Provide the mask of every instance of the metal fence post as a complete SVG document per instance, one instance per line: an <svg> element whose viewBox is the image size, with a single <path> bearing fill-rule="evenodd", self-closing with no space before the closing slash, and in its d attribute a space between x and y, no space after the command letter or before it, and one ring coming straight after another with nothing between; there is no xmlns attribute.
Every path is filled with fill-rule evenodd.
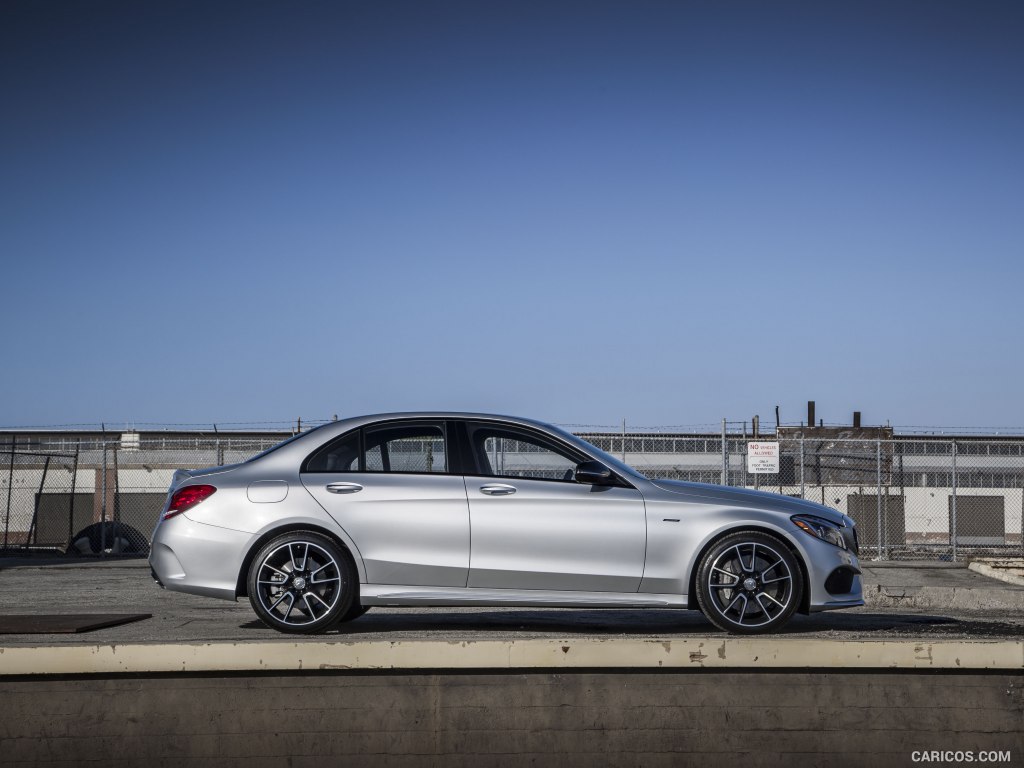
<svg viewBox="0 0 1024 768"><path fill-rule="evenodd" d="M804 442L804 438L801 434L800 443L800 497L801 499L805 498L805 461Z"/></svg>
<svg viewBox="0 0 1024 768"><path fill-rule="evenodd" d="M4 528L4 540L3 545L6 550L8 545L9 527L11 510L11 506L13 482L13 474L15 459L15 452L16 436L12 435L11 439L9 472L7 494L7 499Z"/></svg>
<svg viewBox="0 0 1024 768"><path fill-rule="evenodd" d="M950 535L951 539L951 554L953 563L957 561L957 444L955 440L952 443L952 471L951 486L952 490L951 503Z"/></svg>
<svg viewBox="0 0 1024 768"><path fill-rule="evenodd" d="M746 487L749 486L749 476L746 457L748 440L747 433L746 420L743 423L743 438L741 444L740 458L742 467L742 476L743 478L742 487Z"/></svg>
<svg viewBox="0 0 1024 768"><path fill-rule="evenodd" d="M214 422L213 427L216 438L216 443L215 447L216 453L216 466L224 466L223 455L223 451L221 446L219 432L216 424Z"/></svg>
<svg viewBox="0 0 1024 768"><path fill-rule="evenodd" d="M722 454L721 483L723 486L728 485L728 464L727 441L727 423L724 417L722 421L721 444Z"/></svg>
<svg viewBox="0 0 1024 768"><path fill-rule="evenodd" d="M67 544L70 548L74 534L73 526L74 526L75 500L77 485L77 476L79 457L81 446L81 440L77 441L74 457L74 464L72 472L71 490L70 507L69 511Z"/></svg>
<svg viewBox="0 0 1024 768"><path fill-rule="evenodd" d="M39 508L42 498L52 456L46 455L37 493L33 505L33 514L25 540L23 549L27 551L33 538L38 539L38 524Z"/></svg>
<svg viewBox="0 0 1024 768"><path fill-rule="evenodd" d="M882 483L881 476L882 474L881 469L882 465L881 460L881 440L876 440L876 479L877 485L876 489L877 515L877 531L878 535L876 560L884 560L883 549L884 534L882 520L882 495L881 491Z"/></svg>
<svg viewBox="0 0 1024 768"><path fill-rule="evenodd" d="M107 444L104 440L103 446L101 488L101 510L100 541L101 545L100 556L105 558L106 542L107 497Z"/></svg>
<svg viewBox="0 0 1024 768"><path fill-rule="evenodd" d="M753 483L755 490L759 490L760 484L760 473L753 473ZM749 460L749 443L747 443L744 448L745 452L744 461L746 466L748 466ZM754 433L754 439L755 441L759 439L755 428ZM749 482L749 474L748 476L748 484ZM781 464L781 457L780 462ZM780 470L781 472L781 465Z"/></svg>
<svg viewBox="0 0 1024 768"><path fill-rule="evenodd" d="M111 518L112 522L119 523L121 519L120 508L120 498L118 454L119 444L115 444L113 448L113 470L114 492L114 507ZM118 526L112 526L112 534L111 547L114 548L116 541L116 537L113 532Z"/></svg>

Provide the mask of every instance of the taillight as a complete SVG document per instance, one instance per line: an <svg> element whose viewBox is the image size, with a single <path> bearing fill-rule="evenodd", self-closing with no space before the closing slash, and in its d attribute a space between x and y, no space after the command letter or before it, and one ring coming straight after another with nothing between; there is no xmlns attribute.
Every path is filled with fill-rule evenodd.
<svg viewBox="0 0 1024 768"><path fill-rule="evenodd" d="M183 512L199 504L215 492L216 488L209 485L194 485L181 488L173 493L168 509L163 515L163 519L167 519Z"/></svg>

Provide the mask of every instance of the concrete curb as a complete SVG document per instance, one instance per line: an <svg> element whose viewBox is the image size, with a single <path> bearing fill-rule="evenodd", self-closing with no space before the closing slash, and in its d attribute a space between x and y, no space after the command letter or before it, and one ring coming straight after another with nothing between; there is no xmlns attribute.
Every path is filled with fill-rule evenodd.
<svg viewBox="0 0 1024 768"><path fill-rule="evenodd" d="M995 586L985 588L922 586L897 586L871 585L864 588L865 606L879 608L923 609L928 610L993 610L1024 611L1024 590L1017 590Z"/></svg>
<svg viewBox="0 0 1024 768"><path fill-rule="evenodd" d="M129 674L328 670L503 669L561 669L584 668L648 669L868 669L933 670L1024 669L1024 641L846 641L727 637L669 640L543 640L442 642L430 641L384 642L287 642L0 647L0 676L25 675Z"/></svg>
<svg viewBox="0 0 1024 768"><path fill-rule="evenodd" d="M976 561L969 564L970 570L974 571L984 576L1019 586L1024 586L1024 576L1017 575L1004 568L997 568L985 563Z"/></svg>

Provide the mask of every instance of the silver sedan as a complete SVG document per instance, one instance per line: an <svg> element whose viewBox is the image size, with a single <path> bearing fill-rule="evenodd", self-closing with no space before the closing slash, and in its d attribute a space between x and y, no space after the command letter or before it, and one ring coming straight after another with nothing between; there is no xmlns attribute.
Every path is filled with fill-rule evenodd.
<svg viewBox="0 0 1024 768"><path fill-rule="evenodd" d="M337 421L296 436L241 464L175 473L153 540L150 561L156 582L167 589L232 600L247 596L260 619L281 632L316 633L360 616L373 606L487 606L669 608L698 609L720 629L738 634L777 631L795 614L863 605L853 520L829 507L780 495L718 486L648 478L585 441L550 425L522 418L439 412L390 414Z"/></svg>

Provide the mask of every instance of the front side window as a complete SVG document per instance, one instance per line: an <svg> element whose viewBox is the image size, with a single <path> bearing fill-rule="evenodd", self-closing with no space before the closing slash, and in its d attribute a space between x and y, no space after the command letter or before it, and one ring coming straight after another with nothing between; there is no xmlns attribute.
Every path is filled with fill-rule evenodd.
<svg viewBox="0 0 1024 768"><path fill-rule="evenodd" d="M468 428L470 443L481 475L486 476L536 479L573 482L576 465L585 459L563 446L527 431L484 424L469 424Z"/></svg>

